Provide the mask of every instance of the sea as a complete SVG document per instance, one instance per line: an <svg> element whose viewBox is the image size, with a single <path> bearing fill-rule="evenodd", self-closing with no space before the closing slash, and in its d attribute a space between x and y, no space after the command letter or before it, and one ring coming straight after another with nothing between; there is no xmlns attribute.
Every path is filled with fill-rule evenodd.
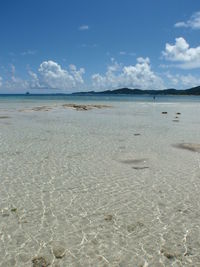
<svg viewBox="0 0 200 267"><path fill-rule="evenodd" d="M200 265L200 96L158 96L154 99L150 96L112 96L28 95L0 95L0 267L7 267L124 267L179 267L183 266L196 267Z"/></svg>

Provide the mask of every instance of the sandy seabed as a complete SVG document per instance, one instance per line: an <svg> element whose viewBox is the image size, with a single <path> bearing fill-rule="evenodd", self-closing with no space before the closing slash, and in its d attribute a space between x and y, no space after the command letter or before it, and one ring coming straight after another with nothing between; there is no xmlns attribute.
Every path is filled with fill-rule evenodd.
<svg viewBox="0 0 200 267"><path fill-rule="evenodd" d="M70 103L58 102L53 104L47 101L43 103L21 101L15 102L0 105L0 267L44 267L48 266L57 267L139 267L200 266L200 115L200 104L187 102L182 103L124 102L88 103L90 108L85 108L85 102L80 109Z"/></svg>

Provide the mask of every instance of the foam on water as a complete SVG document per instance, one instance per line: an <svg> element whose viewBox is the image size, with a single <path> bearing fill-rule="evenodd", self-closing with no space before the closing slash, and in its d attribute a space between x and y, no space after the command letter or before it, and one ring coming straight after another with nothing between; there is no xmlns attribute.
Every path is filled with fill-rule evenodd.
<svg viewBox="0 0 200 267"><path fill-rule="evenodd" d="M19 267L32 266L92 266L131 266L200 266L200 221L200 153L187 149L179 149L180 144L200 144L200 107L198 102L163 103L102 100L101 101L87 100L87 103L111 105L112 108L79 111L62 107L66 100L35 100L27 101L18 99L17 101L1 101L0 114L5 119L0 119L0 263L0 267L15 266ZM46 111L34 108L43 105L51 108ZM173 122L177 112L180 112L177 124ZM28 109L32 112L22 111ZM167 110L167 114L161 113Z"/></svg>

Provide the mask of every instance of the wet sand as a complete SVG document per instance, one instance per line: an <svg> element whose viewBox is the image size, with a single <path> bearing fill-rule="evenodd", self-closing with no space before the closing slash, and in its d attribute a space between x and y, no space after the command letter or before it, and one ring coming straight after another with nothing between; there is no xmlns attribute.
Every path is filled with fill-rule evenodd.
<svg viewBox="0 0 200 267"><path fill-rule="evenodd" d="M122 267L192 266L196 267L200 266L200 149L200 119L197 115L200 111L200 105L196 103L139 103L131 102L87 103L92 106L105 104L105 108L93 108L88 110L71 108L70 103L51 103L47 101L41 104L24 102L15 104L7 104L0 111L0 147L0 267L50 266L57 267L101 267L105 266ZM171 121L178 115L179 123ZM85 103L77 103L84 107ZM67 104L69 108L62 108Z"/></svg>

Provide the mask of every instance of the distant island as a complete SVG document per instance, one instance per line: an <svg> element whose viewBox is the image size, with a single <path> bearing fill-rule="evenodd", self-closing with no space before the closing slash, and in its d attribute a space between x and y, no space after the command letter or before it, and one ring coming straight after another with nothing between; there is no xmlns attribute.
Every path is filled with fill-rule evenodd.
<svg viewBox="0 0 200 267"><path fill-rule="evenodd" d="M179 90L171 88L172 89L154 90L146 90L138 89L122 88L113 90L109 90L97 92L93 91L83 92L76 92L71 94L74 95L200 95L200 86L196 86L198 87L194 87L187 89L183 90Z"/></svg>
<svg viewBox="0 0 200 267"><path fill-rule="evenodd" d="M123 88L110 90L100 91L90 91L84 92L86 91L81 92L67 93L32 93L28 91L24 93L6 94L1 94L0 92L0 96L18 95L33 96L49 96L65 96L69 95L78 96L88 96L99 95L97 96L104 95L150 95L154 96L163 95L184 95L189 96L187 95L199 96L200 94L200 86L196 86L188 89L174 89L174 88L158 90L147 90L139 89Z"/></svg>

